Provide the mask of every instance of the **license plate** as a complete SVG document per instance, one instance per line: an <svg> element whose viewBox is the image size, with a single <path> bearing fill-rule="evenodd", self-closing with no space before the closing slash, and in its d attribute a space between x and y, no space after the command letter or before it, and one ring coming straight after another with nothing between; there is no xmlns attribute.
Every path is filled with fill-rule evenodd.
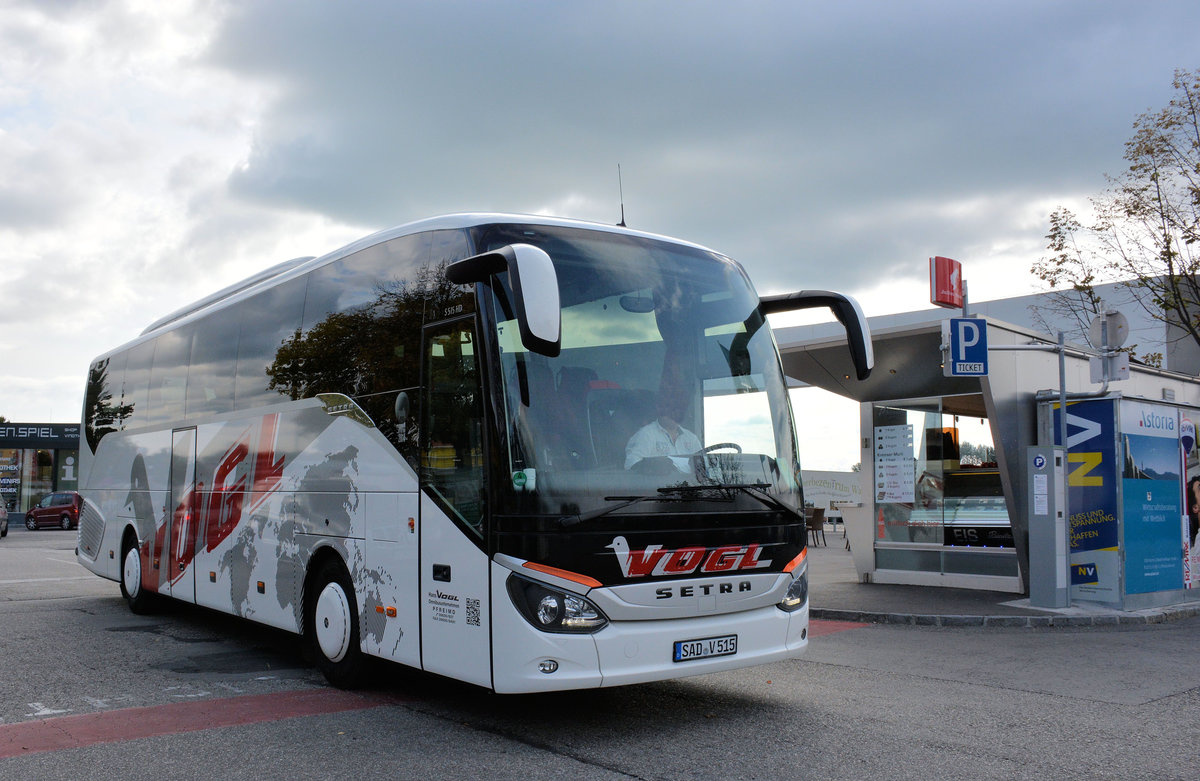
<svg viewBox="0 0 1200 781"><path fill-rule="evenodd" d="M737 650L737 634L724 636L674 642L673 661L678 662L736 654Z"/></svg>

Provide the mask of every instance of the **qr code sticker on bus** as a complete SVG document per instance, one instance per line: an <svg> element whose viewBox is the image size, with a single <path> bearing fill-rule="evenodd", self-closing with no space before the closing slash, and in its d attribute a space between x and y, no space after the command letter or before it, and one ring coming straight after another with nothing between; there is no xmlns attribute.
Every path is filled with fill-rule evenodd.
<svg viewBox="0 0 1200 781"><path fill-rule="evenodd" d="M478 599L467 597L465 601L466 611L466 621L467 625L480 626L480 600Z"/></svg>

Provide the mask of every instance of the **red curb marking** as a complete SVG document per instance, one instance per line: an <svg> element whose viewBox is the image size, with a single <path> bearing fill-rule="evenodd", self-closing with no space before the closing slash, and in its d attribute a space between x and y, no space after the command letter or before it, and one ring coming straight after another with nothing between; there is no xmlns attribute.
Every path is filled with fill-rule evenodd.
<svg viewBox="0 0 1200 781"><path fill-rule="evenodd" d="M374 697L331 689L317 689L186 702L97 712L0 726L0 759L100 744L291 718L374 708L396 701L390 698Z"/></svg>
<svg viewBox="0 0 1200 781"><path fill-rule="evenodd" d="M858 622L829 620L815 619L811 619L809 627L809 638L870 626L870 624Z"/></svg>

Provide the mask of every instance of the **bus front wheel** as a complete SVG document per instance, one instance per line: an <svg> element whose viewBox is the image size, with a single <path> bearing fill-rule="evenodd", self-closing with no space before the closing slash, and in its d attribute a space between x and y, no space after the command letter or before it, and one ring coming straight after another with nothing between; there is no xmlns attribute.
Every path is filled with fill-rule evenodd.
<svg viewBox="0 0 1200 781"><path fill-rule="evenodd" d="M345 569L338 560L327 559L319 565L311 582L306 603L305 629L309 648L319 668L331 684L343 689L356 688L364 679L366 661L360 647L359 622L353 586Z"/></svg>
<svg viewBox="0 0 1200 781"><path fill-rule="evenodd" d="M131 611L136 614L145 614L151 611L153 595L144 588L142 581L142 568L140 552L135 539L131 531L126 537L122 547L122 567L120 583L121 593L125 599Z"/></svg>

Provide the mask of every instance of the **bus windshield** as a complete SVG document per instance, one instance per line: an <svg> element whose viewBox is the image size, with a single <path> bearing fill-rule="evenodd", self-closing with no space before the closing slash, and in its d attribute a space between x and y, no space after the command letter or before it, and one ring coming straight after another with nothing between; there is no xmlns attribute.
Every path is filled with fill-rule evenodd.
<svg viewBox="0 0 1200 781"><path fill-rule="evenodd" d="M501 491L536 512L582 517L646 498L703 497L732 491L753 493L776 510L800 506L798 467L790 406L773 335L758 310L758 298L740 266L720 255L685 245L627 235L577 229L494 225L479 243L484 250L522 241L543 248L555 262L562 302L562 350L554 359L524 350L504 285L493 286L492 312L503 396L502 437L512 491Z"/></svg>

